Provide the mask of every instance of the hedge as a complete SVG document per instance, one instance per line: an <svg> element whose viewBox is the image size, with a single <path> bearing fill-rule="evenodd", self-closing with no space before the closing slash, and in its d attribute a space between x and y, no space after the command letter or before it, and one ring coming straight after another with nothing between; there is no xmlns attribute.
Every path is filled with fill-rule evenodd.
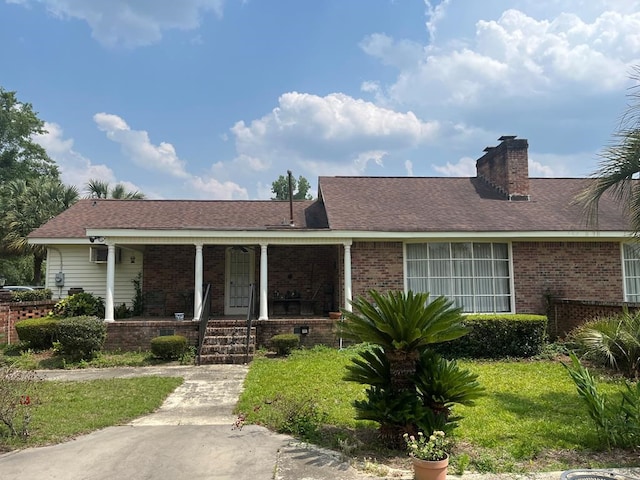
<svg viewBox="0 0 640 480"><path fill-rule="evenodd" d="M187 350L187 338L180 335L170 335L166 336L162 336L156 337L151 340L151 351L155 357L166 360L175 360L180 358Z"/></svg>
<svg viewBox="0 0 640 480"><path fill-rule="evenodd" d="M278 355L288 355L294 348L298 348L300 342L300 338L297 334L289 333L274 335L270 340L271 347L275 349Z"/></svg>
<svg viewBox="0 0 640 480"><path fill-rule="evenodd" d="M471 330L468 334L458 339L434 345L434 349L446 357L463 358L484 358L531 357L541 353L547 338L547 317L540 315L506 314L490 314L486 315L465 315L463 323Z"/></svg>
<svg viewBox="0 0 640 480"><path fill-rule="evenodd" d="M28 319L17 322L15 326L20 341L28 343L30 348L38 350L45 350L53 347L53 343L57 338L57 331L59 320L51 317L45 317L43 318Z"/></svg>
<svg viewBox="0 0 640 480"><path fill-rule="evenodd" d="M94 316L78 316L65 318L59 320L57 332L58 338L58 342L57 347L60 353L68 356L75 360L87 360L93 358L96 352L101 350L106 339L106 326L104 321Z"/></svg>

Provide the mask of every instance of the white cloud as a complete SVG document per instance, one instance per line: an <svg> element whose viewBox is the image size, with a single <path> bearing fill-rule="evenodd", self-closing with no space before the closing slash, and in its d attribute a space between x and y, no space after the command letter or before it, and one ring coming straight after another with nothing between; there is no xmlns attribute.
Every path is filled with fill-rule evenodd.
<svg viewBox="0 0 640 480"><path fill-rule="evenodd" d="M476 177L476 160L469 157L464 157L454 164L447 162L445 166L435 165L432 167L438 172L446 176L459 177Z"/></svg>
<svg viewBox="0 0 640 480"><path fill-rule="evenodd" d="M391 37L385 34L376 33L366 37L360 42L360 46L364 52L381 60L384 64L394 66L400 69L411 67L420 61L423 54L423 46L416 42L408 40L402 40L396 41Z"/></svg>
<svg viewBox="0 0 640 480"><path fill-rule="evenodd" d="M106 132L108 138L120 145L123 152L136 164L146 169L160 171L176 177L183 178L189 176L185 169L186 162L178 158L174 147L170 143L162 142L158 145L152 144L146 131L140 130L132 130L122 118L116 115L104 113L96 113L93 118L100 130Z"/></svg>
<svg viewBox="0 0 640 480"><path fill-rule="evenodd" d="M413 162L409 160L406 160L405 163L405 168L408 176L414 176L413 169Z"/></svg>
<svg viewBox="0 0 640 480"><path fill-rule="evenodd" d="M223 14L224 0L143 1L131 0L90 1L82 0L16 0L12 2L28 5L34 3L43 3L50 13L63 19L69 18L84 21L90 26L93 37L102 44L109 47L118 46L135 47L153 44L161 40L163 31L171 29L192 30L198 28L205 13L211 12L220 19Z"/></svg>
<svg viewBox="0 0 640 480"><path fill-rule="evenodd" d="M362 171L371 159L380 166L382 157L388 153L427 144L435 139L439 130L438 122L424 122L411 112L403 113L380 107L374 104L339 93L330 94L324 97L304 93L291 92L280 96L279 105L270 113L247 124L242 121L236 123L230 130L235 137L238 162L249 157L255 162L254 170L284 159L300 163L314 164L351 163L350 171Z"/></svg>
<svg viewBox="0 0 640 480"><path fill-rule="evenodd" d="M191 177L189 183L196 192L199 198L215 200L242 199L248 199L248 194L246 189L231 181L221 182L214 178Z"/></svg>
<svg viewBox="0 0 640 480"><path fill-rule="evenodd" d="M91 179L99 179L111 183L115 182L116 178L112 169L105 165L98 165L94 164L88 159L73 149L74 139L65 139L63 135L63 130L58 124L46 122L45 125L46 133L34 136L34 141L46 149L48 155L55 161L59 168L61 173L61 180L67 185L74 185L82 196L86 183Z"/></svg>
<svg viewBox="0 0 640 480"><path fill-rule="evenodd" d="M414 108L426 108L436 105L465 108L496 103L500 99L548 96L555 92L562 101L561 92L570 92L578 88L583 93L620 90L627 84L630 67L640 61L640 13L613 2L608 9L598 2L600 10L587 19L574 14L554 13L533 7L531 2L515 2L521 8L505 10L494 18L482 19L484 3L469 12L469 4L455 2L438 4L436 13L427 1L428 19L427 28L431 36L435 38L435 25L438 24L439 39L445 29L454 30L457 26L453 20L459 17L468 18L472 13L476 19L474 35L470 38L457 36L455 41L444 40L426 45L421 59L405 67L399 66L399 73L395 82L386 89L390 105L410 105ZM403 42L381 35L369 35L362 44L364 51L388 64L393 54ZM493 5L506 3L492 1ZM493 13L497 8L488 8ZM446 18L451 23L442 22Z"/></svg>

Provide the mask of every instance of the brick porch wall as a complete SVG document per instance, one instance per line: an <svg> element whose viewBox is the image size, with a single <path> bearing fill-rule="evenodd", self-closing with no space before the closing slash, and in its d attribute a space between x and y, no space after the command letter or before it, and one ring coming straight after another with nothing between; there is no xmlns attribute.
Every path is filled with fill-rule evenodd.
<svg viewBox="0 0 640 480"><path fill-rule="evenodd" d="M12 302L0 304L0 343L15 343L19 341L15 327L15 323L22 320L33 318L38 318L46 316L53 308L56 301L47 300L45 301Z"/></svg>
<svg viewBox="0 0 640 480"><path fill-rule="evenodd" d="M336 334L336 328L335 321L327 318L292 318L290 319L280 319L252 322L256 326L257 342L258 348L263 347L269 347L271 338L275 335L287 333L297 333L296 329L303 326L309 327L309 334L304 335L300 335L300 345L307 348L319 345L324 345L337 348L339 345L339 340Z"/></svg>
<svg viewBox="0 0 640 480"><path fill-rule="evenodd" d="M513 272L516 300L516 312L521 313L545 314L547 309L546 295L556 298L585 299L592 299L604 302L619 302L623 300L623 286L620 244L615 242L513 242Z"/></svg>
<svg viewBox="0 0 640 480"><path fill-rule="evenodd" d="M106 324L107 328L107 338L104 347L105 350L112 351L118 350L125 351L131 351L150 350L150 344L152 339L162 334L167 335L181 335L187 338L189 345L196 346L198 341L198 322L158 320L152 321L142 321L124 320L122 321L110 322Z"/></svg>

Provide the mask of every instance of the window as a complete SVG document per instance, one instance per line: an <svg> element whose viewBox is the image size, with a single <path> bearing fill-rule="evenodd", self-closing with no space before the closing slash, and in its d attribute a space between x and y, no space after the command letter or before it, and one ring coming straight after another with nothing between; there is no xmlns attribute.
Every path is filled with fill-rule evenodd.
<svg viewBox="0 0 640 480"><path fill-rule="evenodd" d="M507 243L440 243L406 244L407 288L415 292L428 292L433 296L445 296L451 299L467 313L511 312L511 302L509 250Z"/></svg>
<svg viewBox="0 0 640 480"><path fill-rule="evenodd" d="M625 301L632 302L640 302L640 245L636 244L624 244L623 247L624 281L625 287Z"/></svg>

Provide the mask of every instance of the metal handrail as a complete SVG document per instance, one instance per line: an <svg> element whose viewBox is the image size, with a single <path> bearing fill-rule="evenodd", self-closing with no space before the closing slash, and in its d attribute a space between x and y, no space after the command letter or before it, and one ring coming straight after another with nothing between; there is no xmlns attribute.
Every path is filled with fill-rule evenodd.
<svg viewBox="0 0 640 480"><path fill-rule="evenodd" d="M199 331L197 353L197 362L199 366L201 363L201 353L204 340L209 319L210 313L210 294L211 284L207 284L204 295L202 301L202 305L199 311Z"/></svg>
<svg viewBox="0 0 640 480"><path fill-rule="evenodd" d="M245 363L248 363L249 355L249 351L250 337L252 325L252 319L254 312L254 304L255 288L255 284L251 283L250 286L248 307L247 314L247 329L245 347Z"/></svg>

